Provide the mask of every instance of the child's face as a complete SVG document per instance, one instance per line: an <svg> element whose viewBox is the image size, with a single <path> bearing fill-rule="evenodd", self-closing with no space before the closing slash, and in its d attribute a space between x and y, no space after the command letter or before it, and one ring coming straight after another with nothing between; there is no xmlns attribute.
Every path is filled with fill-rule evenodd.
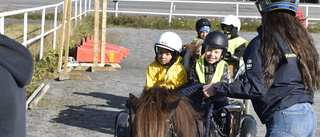
<svg viewBox="0 0 320 137"><path fill-rule="evenodd" d="M224 33L227 37L229 40L231 37L231 32L227 30L224 30Z"/></svg>
<svg viewBox="0 0 320 137"><path fill-rule="evenodd" d="M158 60L160 63L161 64L165 66L169 64L169 63L172 58L171 52L168 50L163 48L159 48L158 51Z"/></svg>
<svg viewBox="0 0 320 137"><path fill-rule="evenodd" d="M205 51L205 57L206 61L210 64L212 64L219 60L221 56L222 52L222 49L213 47L208 45L207 44Z"/></svg>
<svg viewBox="0 0 320 137"><path fill-rule="evenodd" d="M231 32L233 28L233 26L231 25L224 25L222 26L223 28L224 34L226 35L229 40L231 37Z"/></svg>
<svg viewBox="0 0 320 137"><path fill-rule="evenodd" d="M204 37L209 33L206 31L201 31L200 34L200 38L202 39L206 38Z"/></svg>

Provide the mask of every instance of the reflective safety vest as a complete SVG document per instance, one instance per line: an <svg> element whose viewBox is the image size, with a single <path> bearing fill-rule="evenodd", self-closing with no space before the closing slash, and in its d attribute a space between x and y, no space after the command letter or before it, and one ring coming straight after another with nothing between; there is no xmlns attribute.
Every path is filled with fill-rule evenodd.
<svg viewBox="0 0 320 137"><path fill-rule="evenodd" d="M234 55L236 49L244 43L245 43L245 46L246 48L249 43L248 41L241 37L236 37L238 38L230 39L228 41L228 52L230 52L232 56L233 55ZM244 62L242 58L242 56L239 61L238 67L242 70L240 71L244 71Z"/></svg>
<svg viewBox="0 0 320 137"><path fill-rule="evenodd" d="M220 82L222 76L224 72L224 66L227 65L227 62L223 60L219 60L221 61L218 63L217 63L214 74L212 78L211 83L215 83ZM205 71L204 62L205 58L201 58L196 61L196 72L198 76L199 82L201 83L205 83Z"/></svg>
<svg viewBox="0 0 320 137"><path fill-rule="evenodd" d="M245 43L246 48L249 43L248 41L241 37L236 37L238 38L230 39L228 41L228 52L230 52L232 56L233 55L234 55L236 49L244 43Z"/></svg>
<svg viewBox="0 0 320 137"><path fill-rule="evenodd" d="M195 36L194 39L195 40L199 39L198 36Z"/></svg>

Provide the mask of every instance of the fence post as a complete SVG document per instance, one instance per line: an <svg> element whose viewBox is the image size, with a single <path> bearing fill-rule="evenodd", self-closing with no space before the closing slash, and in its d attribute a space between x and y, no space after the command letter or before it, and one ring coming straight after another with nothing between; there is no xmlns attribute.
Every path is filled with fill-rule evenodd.
<svg viewBox="0 0 320 137"><path fill-rule="evenodd" d="M63 74L67 74L68 69L68 65L69 51L70 35L71 24L72 4L72 0L69 0L68 5L67 16L68 14L67 19L67 24L66 29L67 27L65 46L65 52L64 65L64 69Z"/></svg>
<svg viewBox="0 0 320 137"><path fill-rule="evenodd" d="M107 0L103 0L102 18L102 32L101 36L102 34L101 39L101 49L100 49L101 51L100 56L101 54L100 61L101 59L100 63L103 65L105 65L105 48L106 36L106 32L107 16Z"/></svg>
<svg viewBox="0 0 320 137"><path fill-rule="evenodd" d="M44 33L45 17L45 9L43 9L42 12L42 19L41 30L41 34L40 49L40 55L39 60L42 60L43 54L43 48L44 36L43 37Z"/></svg>
<svg viewBox="0 0 320 137"><path fill-rule="evenodd" d="M91 10L91 0L89 0L89 3L88 8L90 12Z"/></svg>
<svg viewBox="0 0 320 137"><path fill-rule="evenodd" d="M54 22L54 29L58 28L57 27L57 13L58 9L57 11L58 7L57 5L55 8ZM55 51L56 41L56 29L53 33L53 48Z"/></svg>
<svg viewBox="0 0 320 137"><path fill-rule="evenodd" d="M67 3L68 5L68 0L64 0L63 9L62 25L61 30L61 36L60 34L61 38L60 40L59 55L58 62L57 73L60 73L61 71L62 64L63 52L65 37L65 30L66 16L68 8Z"/></svg>
<svg viewBox="0 0 320 137"><path fill-rule="evenodd" d="M99 11L100 5L99 5L100 0L95 0L95 5L94 20L94 52L93 63L93 67L98 67L98 49L99 33Z"/></svg>
<svg viewBox="0 0 320 137"><path fill-rule="evenodd" d="M82 18L82 0L80 0L80 4L79 8L81 9L79 9L80 13L79 11L80 17L80 21Z"/></svg>
<svg viewBox="0 0 320 137"><path fill-rule="evenodd" d="M84 9L85 7L84 11L86 11L84 13L86 17L87 9L87 0L85 0Z"/></svg>
<svg viewBox="0 0 320 137"><path fill-rule="evenodd" d="M172 15L173 3L172 1L171 3L170 9L169 20L169 24L170 26Z"/></svg>
<svg viewBox="0 0 320 137"><path fill-rule="evenodd" d="M74 18L75 16L75 28L77 25L77 17L78 19L77 15L79 14L77 14L78 0L76 0L75 3L75 13L74 11L75 15Z"/></svg>
<svg viewBox="0 0 320 137"><path fill-rule="evenodd" d="M114 4L115 15L114 13L115 17L118 17L118 12L117 14L118 10L118 0L113 0Z"/></svg>
<svg viewBox="0 0 320 137"><path fill-rule="evenodd" d="M27 40L27 28L28 16L28 12L25 12L24 15L24 24L23 37L23 42L24 44ZM25 47L27 46L25 45L24 45Z"/></svg>

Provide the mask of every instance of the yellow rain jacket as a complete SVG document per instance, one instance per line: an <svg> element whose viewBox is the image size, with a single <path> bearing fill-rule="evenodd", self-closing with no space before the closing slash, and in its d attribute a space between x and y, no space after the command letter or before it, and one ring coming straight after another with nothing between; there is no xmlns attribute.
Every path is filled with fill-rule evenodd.
<svg viewBox="0 0 320 137"><path fill-rule="evenodd" d="M168 70L156 60L158 59L156 57L155 61L150 64L146 72L146 88L149 89L149 88L157 86L158 87L166 87L169 89L173 89L178 87L183 84L187 82L187 74L182 64L180 64L182 57L178 56L177 61L173 64L172 64Z"/></svg>

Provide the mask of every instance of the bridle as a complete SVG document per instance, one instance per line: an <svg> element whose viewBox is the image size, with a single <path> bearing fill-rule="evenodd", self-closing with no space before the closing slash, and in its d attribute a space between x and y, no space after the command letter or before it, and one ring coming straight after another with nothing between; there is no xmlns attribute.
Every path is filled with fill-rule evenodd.
<svg viewBox="0 0 320 137"><path fill-rule="evenodd" d="M178 137L177 134L176 132L175 134L174 127L171 120L167 120L169 124L169 131L167 135L167 137Z"/></svg>

